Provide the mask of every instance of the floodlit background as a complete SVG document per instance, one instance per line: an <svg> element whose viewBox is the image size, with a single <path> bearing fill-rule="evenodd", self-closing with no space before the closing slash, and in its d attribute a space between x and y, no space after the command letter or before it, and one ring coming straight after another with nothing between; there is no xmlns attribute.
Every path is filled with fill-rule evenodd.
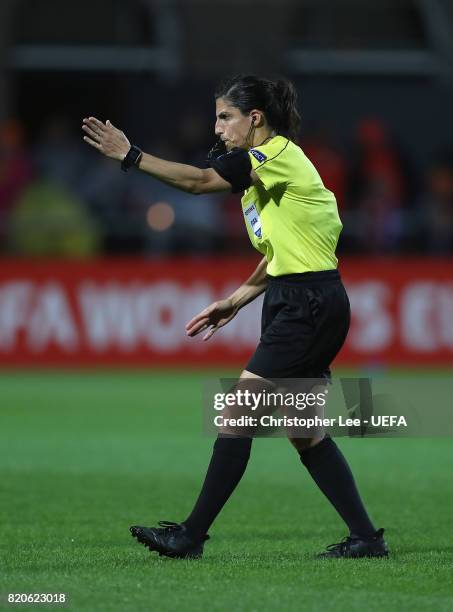
<svg viewBox="0 0 453 612"><path fill-rule="evenodd" d="M446 0L313 1L191 1L151 0L68 2L53 0L2 0L0 22L0 251L2 258L0 304L0 362L9 365L81 365L88 364L144 365L229 364L239 368L248 359L259 335L259 301L247 309L206 347L185 338L183 324L207 303L229 294L250 272L258 260L245 231L238 195L218 194L194 196L173 189L138 171L122 172L118 164L98 154L82 141L82 118L89 115L111 120L144 150L167 159L204 166L207 152L214 143L214 90L219 79L238 72L288 76L298 87L303 124L299 143L317 167L327 187L335 192L344 226L338 250L354 313L353 329L338 363L361 365L451 365L453 353L451 262L453 247L453 2Z"/></svg>
<svg viewBox="0 0 453 612"><path fill-rule="evenodd" d="M249 253L249 247L235 196L205 196L200 198L178 193L139 173L119 173L117 164L106 161L81 142L81 118L90 114L112 121L145 150L173 160L202 165L214 139L214 86L221 77L238 72L287 75L298 87L303 124L301 145L317 166L327 186L335 192L345 224L340 254L451 254L453 247L452 177L453 35L453 7L449 0L342 0L254 1L102 0L63 2L56 0L2 0L0 24L0 105L2 162L0 201L1 250L4 255L74 257L105 255L165 255Z"/></svg>
<svg viewBox="0 0 453 612"><path fill-rule="evenodd" d="M253 303L207 344L185 338L184 323L211 301L228 295L249 275L259 259L249 243L237 194L194 196L178 192L137 171L121 172L119 164L103 158L82 141L82 118L91 115L110 120L145 151L168 159L202 166L214 140L214 88L223 77L237 73L290 77L298 89L302 121L300 144L336 197L344 226L338 250L341 271L351 299L354 320L346 345L337 361L336 374L388 376L401 371L421 377L451 376L453 355L453 0L0 0L0 439L4 455L0 463L0 550L3 556L0 592L66 592L75 610L214 609L292 609L356 610L452 609L450 521L450 440L341 440L377 526L385 526L395 557L385 565L319 567L310 555L344 535L343 526L309 481L285 440L258 440L245 480L213 529L205 558L199 565L160 563L128 541L128 524L183 519L193 504L213 443L202 435L201 388L206 376L235 376L247 361L259 336L260 302Z"/></svg>

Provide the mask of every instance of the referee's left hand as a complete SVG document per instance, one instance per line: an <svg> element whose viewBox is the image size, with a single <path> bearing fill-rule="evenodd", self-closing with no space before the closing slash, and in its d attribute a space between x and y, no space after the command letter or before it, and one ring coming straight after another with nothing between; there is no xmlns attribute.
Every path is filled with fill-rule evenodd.
<svg viewBox="0 0 453 612"><path fill-rule="evenodd" d="M83 123L82 128L85 132L84 141L108 157L122 161L127 154L131 146L129 141L123 132L117 128L107 119L106 124L94 117L83 118Z"/></svg>
<svg viewBox="0 0 453 612"><path fill-rule="evenodd" d="M207 341L217 330L225 325L232 320L239 310L238 306L233 306L231 299L225 299L213 303L197 315L190 321L186 324L186 334L192 337L204 331L209 330L203 337L203 341Z"/></svg>

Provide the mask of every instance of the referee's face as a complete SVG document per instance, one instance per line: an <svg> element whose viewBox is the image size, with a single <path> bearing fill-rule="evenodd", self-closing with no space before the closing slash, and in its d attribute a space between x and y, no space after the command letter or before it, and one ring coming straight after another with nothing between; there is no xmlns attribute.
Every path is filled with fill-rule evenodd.
<svg viewBox="0 0 453 612"><path fill-rule="evenodd" d="M249 115L245 115L237 108L229 104L229 102L222 98L216 99L216 116L215 133L225 144L228 151L235 147L244 148L248 148L247 138L250 128L252 119Z"/></svg>

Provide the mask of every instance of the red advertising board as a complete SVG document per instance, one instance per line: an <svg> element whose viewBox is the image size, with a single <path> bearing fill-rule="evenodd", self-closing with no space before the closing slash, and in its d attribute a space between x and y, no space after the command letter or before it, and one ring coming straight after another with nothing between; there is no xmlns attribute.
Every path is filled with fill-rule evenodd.
<svg viewBox="0 0 453 612"><path fill-rule="evenodd" d="M151 366L243 365L250 356L259 337L261 299L243 309L233 321L206 343L200 337L188 338L185 333L185 323L213 300L228 296L253 271L258 259L201 259L139 260L100 260L88 262L35 262L3 260L0 266L0 364L4 366L140 365ZM453 365L453 261L437 259L352 259L343 261L340 269L351 300L352 324L346 344L337 360L341 364L390 364Z"/></svg>

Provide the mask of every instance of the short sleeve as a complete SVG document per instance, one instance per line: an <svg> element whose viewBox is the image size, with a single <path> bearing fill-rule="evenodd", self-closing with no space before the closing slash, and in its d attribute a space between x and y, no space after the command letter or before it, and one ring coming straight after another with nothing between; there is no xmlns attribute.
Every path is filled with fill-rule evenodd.
<svg viewBox="0 0 453 612"><path fill-rule="evenodd" d="M267 191L279 185L287 185L289 181L288 172L288 167L285 161L284 151L286 148L286 144L279 151L275 152L265 151L266 147L257 147L250 149L248 153L251 161L252 169L255 171Z"/></svg>
<svg viewBox="0 0 453 612"><path fill-rule="evenodd" d="M229 152L209 161L209 165L225 180L231 184L232 188L232 193L236 193L246 190L251 184L251 175L252 165L248 153L242 149L236 148Z"/></svg>

